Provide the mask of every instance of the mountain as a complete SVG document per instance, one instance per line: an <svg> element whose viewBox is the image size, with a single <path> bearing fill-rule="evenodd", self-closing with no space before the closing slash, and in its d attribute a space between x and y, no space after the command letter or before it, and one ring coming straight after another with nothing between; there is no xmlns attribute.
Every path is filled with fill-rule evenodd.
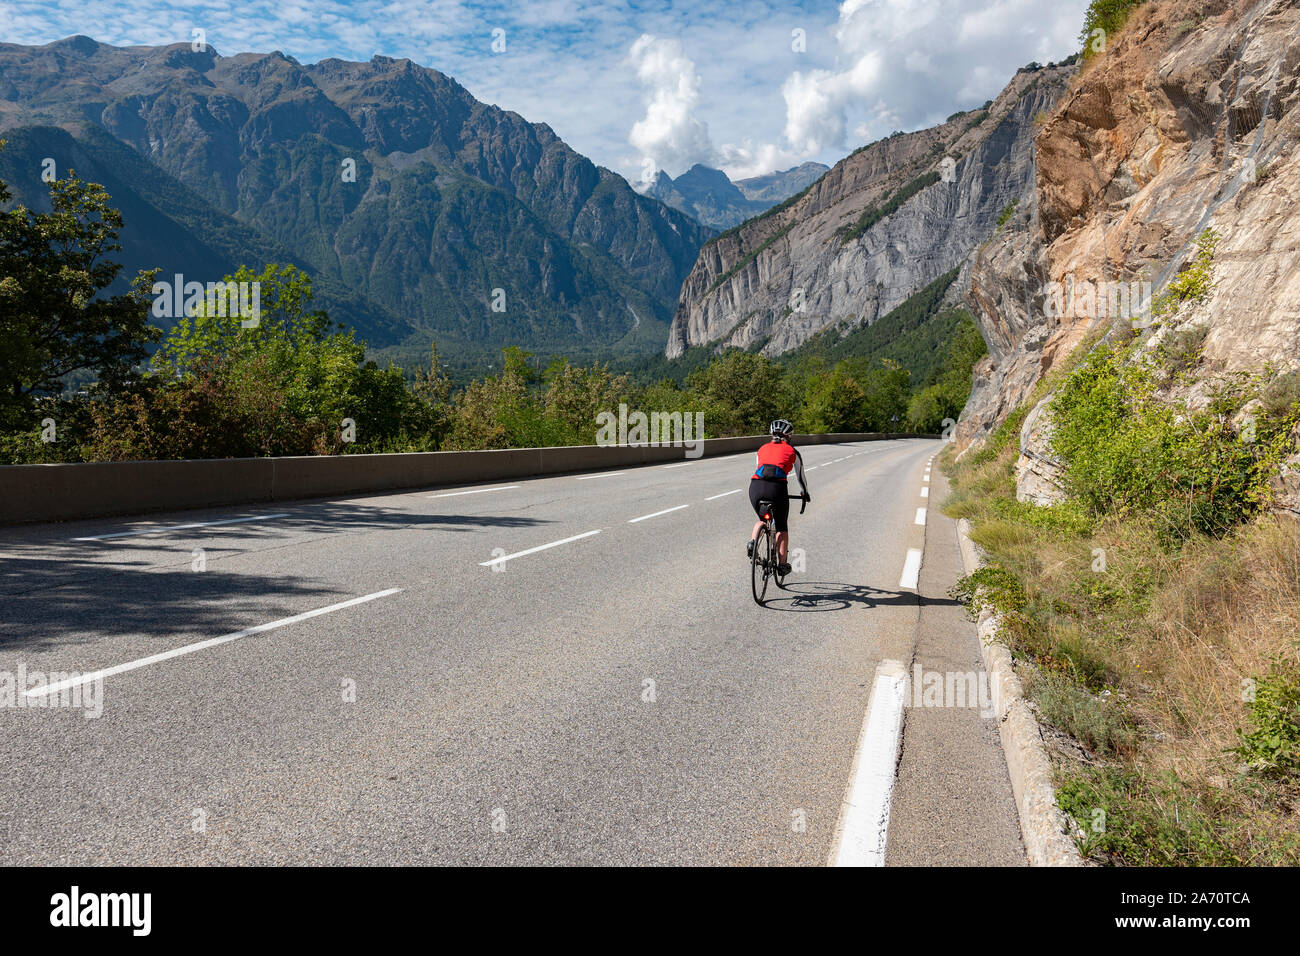
<svg viewBox="0 0 1300 956"><path fill-rule="evenodd" d="M656 199L690 216L714 232L732 227L770 208L772 202L749 199L722 171L696 164L674 180L661 170L642 194Z"/></svg>
<svg viewBox="0 0 1300 956"><path fill-rule="evenodd" d="M224 55L179 44L163 47L113 47L79 35L40 47L0 44L0 132L10 144L0 155L0 170L20 203L49 206L39 172L45 159L107 186L126 217L123 258L130 269L156 266L201 281L216 279L242 262L256 267L271 259L293 261L310 271L322 306L376 346L426 346L433 335L443 352L518 344L533 348L597 347L647 351L660 347L680 286L708 232L690 218L632 190L625 180L573 151L549 127L476 100L452 78L410 62L377 56L365 64L334 59L306 65L280 53Z"/></svg>
<svg viewBox="0 0 1300 956"><path fill-rule="evenodd" d="M1270 369L1297 375L1296 341L1300 339L1300 221L1295 214L1300 188L1300 153L1294 148L1300 105L1296 39L1300 34L1300 7L1284 0L1216 5L1211 15L1193 0L1161 0L1143 5L1042 121L1035 139L1037 179L1020 216L981 250L973 263L968 301L990 351L976 368L975 387L954 436L960 450L979 445L1077 347L1094 336L1139 336L1146 357L1173 341L1199 342L1196 357L1170 394L1172 405L1199 410L1212 400L1214 375L1267 375ZM1150 295L1158 298L1197 255L1196 241L1208 229L1218 235L1204 301L1190 300L1147 327L1099 307L1110 294L1084 299L1102 283L1150 283ZM1018 495L1037 504L1060 500L1059 466L1048 450L1047 395L1028 412L1020 438ZM1281 505L1300 514L1300 456L1292 454L1282 470ZM1075 307L1049 307L1047 292L1053 288L1079 289Z"/></svg>
<svg viewBox="0 0 1300 956"><path fill-rule="evenodd" d="M1075 72L1073 65L1033 65L1018 72L999 96L976 112L956 114L942 125L912 133L898 133L856 151L786 201L707 242L684 284L665 352L671 359L693 346L754 348L773 356L787 351L827 328L845 332L883 316L951 269L961 270L948 294L955 303L968 288L971 254L1015 216L1034 183L1033 138L1035 122L1061 98Z"/></svg>
<svg viewBox="0 0 1300 956"><path fill-rule="evenodd" d="M831 168L816 162L806 162L796 167L738 181L734 184L747 199L772 203L778 203L804 190Z"/></svg>

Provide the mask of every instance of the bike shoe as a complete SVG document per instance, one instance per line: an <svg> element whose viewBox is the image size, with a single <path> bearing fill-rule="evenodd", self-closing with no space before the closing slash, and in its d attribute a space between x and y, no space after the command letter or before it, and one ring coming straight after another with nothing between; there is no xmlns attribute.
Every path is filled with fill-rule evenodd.
<svg viewBox="0 0 1300 956"><path fill-rule="evenodd" d="M791 573L792 567L790 563L782 563L778 565L777 572L783 576Z"/></svg>
<svg viewBox="0 0 1300 956"><path fill-rule="evenodd" d="M755 541L750 540L747 545L747 557L752 559L753 555Z"/></svg>

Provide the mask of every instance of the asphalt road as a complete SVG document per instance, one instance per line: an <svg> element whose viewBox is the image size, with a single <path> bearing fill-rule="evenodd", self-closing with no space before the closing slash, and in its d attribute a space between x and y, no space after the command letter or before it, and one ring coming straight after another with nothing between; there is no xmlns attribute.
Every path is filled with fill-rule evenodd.
<svg viewBox="0 0 1300 956"><path fill-rule="evenodd" d="M762 608L752 602L744 545L754 518L746 494L750 454L598 473L358 498L0 529L0 675L113 672L102 679L102 715L87 720L90 705L33 708L41 693L0 710L0 863L109 864L825 864L832 855L877 667L883 659L953 673L979 668L974 630L945 594L960 572L953 523L919 495L925 486L941 501L941 477L923 478L938 441L900 440L805 448L813 502L802 517L792 502L792 543L804 563ZM887 863L1025 863L1005 766L992 720L950 702L906 709L893 788ZM925 552L917 586L901 584L909 549ZM325 607L328 611L264 630L251 630Z"/></svg>

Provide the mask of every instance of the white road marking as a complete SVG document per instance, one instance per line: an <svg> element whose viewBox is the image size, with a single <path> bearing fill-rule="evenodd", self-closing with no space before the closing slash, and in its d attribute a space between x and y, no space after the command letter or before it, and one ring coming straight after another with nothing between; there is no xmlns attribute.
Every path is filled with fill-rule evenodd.
<svg viewBox="0 0 1300 956"><path fill-rule="evenodd" d="M804 471L808 471L815 470L820 466L810 466Z"/></svg>
<svg viewBox="0 0 1300 956"><path fill-rule="evenodd" d="M923 507L916 510L915 524L920 525L925 525L926 521L926 508Z"/></svg>
<svg viewBox="0 0 1300 956"><path fill-rule="evenodd" d="M209 639L143 658L26 691L28 697L44 696L56 693L65 688L98 680L192 653L222 644L367 602L400 592L403 588L392 588L306 612L218 637Z"/></svg>
<svg viewBox="0 0 1300 956"><path fill-rule="evenodd" d="M922 549L909 549L906 558L899 584L900 588L914 589L918 587L922 555Z"/></svg>
<svg viewBox="0 0 1300 956"><path fill-rule="evenodd" d="M581 476L577 476L574 480L588 480L598 478L610 477L618 475L622 475L627 472L619 471L617 472L608 472Z"/></svg>
<svg viewBox="0 0 1300 956"><path fill-rule="evenodd" d="M430 495L427 497L434 498L438 498L473 494L503 490L516 489L522 486L517 485L497 486L486 488L455 492Z"/></svg>
<svg viewBox="0 0 1300 956"><path fill-rule="evenodd" d="M164 533L170 531L261 521L288 517L290 513L276 513L263 515L203 522L198 522L166 526L99 535L74 538L73 541L90 541L110 539L123 537Z"/></svg>
<svg viewBox="0 0 1300 956"><path fill-rule="evenodd" d="M834 866L884 866L891 800L902 721L906 681L903 665L896 660L883 660L877 667L872 694L859 739L850 785L845 797L829 863Z"/></svg>
<svg viewBox="0 0 1300 956"><path fill-rule="evenodd" d="M629 519L628 523L635 523L666 514L689 507L688 503L682 505L632 519Z"/></svg>
<svg viewBox="0 0 1300 956"><path fill-rule="evenodd" d="M688 461L662 466L667 468L671 468L682 467L694 463L693 461Z"/></svg>
<svg viewBox="0 0 1300 956"><path fill-rule="evenodd" d="M544 550L552 548L600 533L600 529L598 529L560 540L541 545L508 555L501 556L484 562L479 562L480 566L490 566Z"/></svg>
<svg viewBox="0 0 1300 956"><path fill-rule="evenodd" d="M928 498L929 488L927 487L922 487L920 490L920 496L923 498Z"/></svg>
<svg viewBox="0 0 1300 956"><path fill-rule="evenodd" d="M704 500L710 501L733 494L738 493L744 489L734 489L734 490L708 497Z"/></svg>

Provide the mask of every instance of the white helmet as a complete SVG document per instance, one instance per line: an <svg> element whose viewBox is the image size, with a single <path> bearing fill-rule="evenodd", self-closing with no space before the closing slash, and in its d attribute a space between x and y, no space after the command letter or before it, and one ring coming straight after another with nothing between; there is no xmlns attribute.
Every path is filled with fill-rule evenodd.
<svg viewBox="0 0 1300 956"><path fill-rule="evenodd" d="M774 437L778 437L782 439L786 439L793 433L793 425L787 420L783 419L779 419L772 422L769 426L769 434Z"/></svg>

